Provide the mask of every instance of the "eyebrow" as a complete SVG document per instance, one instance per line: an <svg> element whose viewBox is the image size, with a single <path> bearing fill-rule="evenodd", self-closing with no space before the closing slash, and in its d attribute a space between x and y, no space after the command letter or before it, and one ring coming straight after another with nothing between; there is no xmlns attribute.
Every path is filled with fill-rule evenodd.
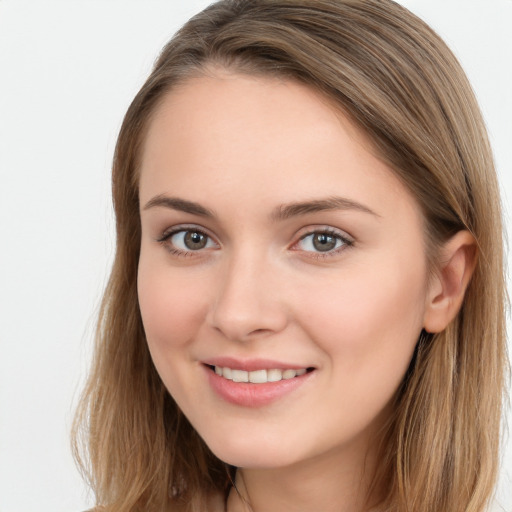
<svg viewBox="0 0 512 512"><path fill-rule="evenodd" d="M296 202L280 205L274 209L270 216L272 221L283 221L293 217L304 215L317 212L335 210L354 210L380 217L377 213L361 203L345 198L336 196L332 196L327 198ZM207 218L216 218L215 212L206 208L199 203L175 197L170 197L162 194L156 196L146 203L143 209L146 210L155 207L163 207Z"/></svg>
<svg viewBox="0 0 512 512"><path fill-rule="evenodd" d="M166 196L162 194L156 196L146 203L143 209L146 210L155 207L164 207L203 217L214 218L215 214L210 210L204 207L198 203L179 198Z"/></svg>
<svg viewBox="0 0 512 512"><path fill-rule="evenodd" d="M338 210L354 210L380 217L378 214L366 206L353 200L337 196L331 196L331 197L302 202L296 202L278 206L271 215L272 220L281 221L297 216L323 211Z"/></svg>

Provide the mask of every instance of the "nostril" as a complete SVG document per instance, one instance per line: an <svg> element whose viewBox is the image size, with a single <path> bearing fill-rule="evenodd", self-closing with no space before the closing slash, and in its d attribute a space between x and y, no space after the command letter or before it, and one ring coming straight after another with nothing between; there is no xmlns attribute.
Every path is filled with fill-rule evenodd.
<svg viewBox="0 0 512 512"><path fill-rule="evenodd" d="M248 333L248 336L258 335L267 333L271 332L271 330L262 328L258 328L260 329L256 329Z"/></svg>

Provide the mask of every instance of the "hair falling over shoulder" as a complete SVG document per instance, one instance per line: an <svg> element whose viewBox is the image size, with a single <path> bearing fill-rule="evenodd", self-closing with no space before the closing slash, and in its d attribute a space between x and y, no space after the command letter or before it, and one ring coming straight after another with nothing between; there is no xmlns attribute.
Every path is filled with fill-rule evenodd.
<svg viewBox="0 0 512 512"><path fill-rule="evenodd" d="M162 51L152 72L127 111L116 146L112 180L117 240L115 260L99 314L92 368L76 414L74 429L74 453L94 493L98 510L107 512L205 511L211 495L229 492L235 470L214 456L183 415L163 385L153 365L145 339L137 298L137 269L140 247L140 226L138 192L138 165L147 126L161 99L170 89L214 64L248 74L270 75L297 80L323 93L369 136L378 155L388 163L419 203L424 215L429 262L434 273L438 246L459 230L468 229L478 243L478 261L458 317L440 334L422 336L406 376L395 397L393 417L382 434L380 466L373 483L388 490L379 510L393 512L483 512L492 496L499 464L500 424L507 371L503 237L499 192L490 148L482 116L464 72L444 42L422 21L391 0L220 0L187 22Z"/></svg>

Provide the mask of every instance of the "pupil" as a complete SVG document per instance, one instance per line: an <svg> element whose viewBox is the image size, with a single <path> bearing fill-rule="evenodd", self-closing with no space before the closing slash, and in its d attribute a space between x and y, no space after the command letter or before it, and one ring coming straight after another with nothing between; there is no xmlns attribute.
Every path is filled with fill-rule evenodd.
<svg viewBox="0 0 512 512"><path fill-rule="evenodd" d="M331 235L325 233L321 233L314 236L313 240L313 244L315 248L319 251L323 251L323 252L331 250L336 247L336 238Z"/></svg>
<svg viewBox="0 0 512 512"><path fill-rule="evenodd" d="M185 244L189 249L196 250L206 247L207 237L201 233L195 232L187 232L185 236Z"/></svg>

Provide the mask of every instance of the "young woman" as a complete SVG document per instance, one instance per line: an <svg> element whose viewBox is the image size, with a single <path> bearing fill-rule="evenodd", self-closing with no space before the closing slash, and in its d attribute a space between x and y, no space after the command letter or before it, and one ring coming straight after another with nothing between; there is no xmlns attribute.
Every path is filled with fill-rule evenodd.
<svg viewBox="0 0 512 512"><path fill-rule="evenodd" d="M113 170L113 192L117 223L117 252L100 319L93 367L77 419L77 433L83 433L90 465L86 465L99 510L117 511L339 512L382 511L483 511L491 496L497 472L501 407L506 363L502 232L498 190L491 154L480 112L462 69L439 37L407 10L388 0L226 0L217 2L189 21L163 50L152 73L129 108L119 135Z"/></svg>

